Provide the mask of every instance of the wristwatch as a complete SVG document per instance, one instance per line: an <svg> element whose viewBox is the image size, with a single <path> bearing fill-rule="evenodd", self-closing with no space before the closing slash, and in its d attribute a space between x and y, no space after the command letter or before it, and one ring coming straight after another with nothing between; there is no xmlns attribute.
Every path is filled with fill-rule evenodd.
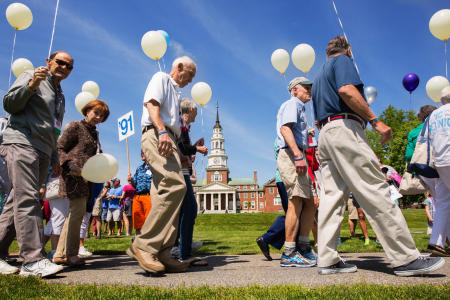
<svg viewBox="0 0 450 300"><path fill-rule="evenodd" d="M379 121L378 118L376 118L369 121L369 122L371 126L375 125L373 124Z"/></svg>

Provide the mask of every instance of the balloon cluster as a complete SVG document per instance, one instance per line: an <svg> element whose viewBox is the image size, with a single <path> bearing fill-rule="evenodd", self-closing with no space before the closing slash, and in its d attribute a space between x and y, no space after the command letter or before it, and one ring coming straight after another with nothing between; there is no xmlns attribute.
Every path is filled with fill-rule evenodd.
<svg viewBox="0 0 450 300"><path fill-rule="evenodd" d="M428 81L426 85L426 91L428 96L436 103L440 103L441 95L442 90L450 85L448 79L442 76L435 76L428 80Z"/></svg>
<svg viewBox="0 0 450 300"><path fill-rule="evenodd" d="M307 44L303 43L296 46L293 50L291 55L293 64L300 70L306 74L309 72L314 63L315 59L315 52L313 48ZM289 64L290 60L289 54L286 50L282 49L276 49L272 54L271 58L271 62L274 68L282 74L284 74Z"/></svg>
<svg viewBox="0 0 450 300"><path fill-rule="evenodd" d="M93 81L86 81L82 86L82 90L75 98L75 105L78 111L83 115L82 110L89 102L94 100L98 98L99 92L99 87L97 83Z"/></svg>
<svg viewBox="0 0 450 300"><path fill-rule="evenodd" d="M117 174L118 170L118 163L117 159L113 156L109 154L105 153L101 153L89 158L83 166L81 174L83 178L91 182L98 183L102 183L113 178Z"/></svg>
<svg viewBox="0 0 450 300"><path fill-rule="evenodd" d="M159 30L157 31L149 31L142 36L141 42L141 46L144 53L149 57L157 61L162 57L163 57L166 51L170 41L170 38L167 32L163 30Z"/></svg>

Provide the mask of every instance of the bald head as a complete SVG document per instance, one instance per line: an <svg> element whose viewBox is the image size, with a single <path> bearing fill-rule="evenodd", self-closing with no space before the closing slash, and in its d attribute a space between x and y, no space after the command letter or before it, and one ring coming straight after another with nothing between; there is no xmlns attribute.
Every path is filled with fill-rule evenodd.
<svg viewBox="0 0 450 300"><path fill-rule="evenodd" d="M175 59L172 65L172 69L170 75L178 85L182 88L189 84L195 76L196 72L196 64L192 59L187 56L183 56Z"/></svg>

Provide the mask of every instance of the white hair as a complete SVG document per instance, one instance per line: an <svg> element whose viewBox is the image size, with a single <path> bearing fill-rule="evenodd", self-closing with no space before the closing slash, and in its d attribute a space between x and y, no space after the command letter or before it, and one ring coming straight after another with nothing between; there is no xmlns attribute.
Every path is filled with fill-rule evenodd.
<svg viewBox="0 0 450 300"><path fill-rule="evenodd" d="M197 109L196 103L192 100L188 98L183 98L180 103L180 110L181 114L187 114L189 113L191 109Z"/></svg>
<svg viewBox="0 0 450 300"><path fill-rule="evenodd" d="M184 65L193 65L195 68L196 66L195 62L189 57L187 56L183 56L175 59L172 64L172 68L174 68L178 66L178 64L182 63Z"/></svg>

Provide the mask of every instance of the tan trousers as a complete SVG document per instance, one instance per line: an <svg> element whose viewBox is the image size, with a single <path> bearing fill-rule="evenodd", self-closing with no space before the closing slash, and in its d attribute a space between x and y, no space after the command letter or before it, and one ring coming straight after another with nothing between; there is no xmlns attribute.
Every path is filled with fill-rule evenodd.
<svg viewBox="0 0 450 300"><path fill-rule="evenodd" d="M82 197L80 198L69 199L69 209L58 243L56 251L54 257L62 258L67 257L77 256L78 255L80 239L80 230L83 217L86 212L87 197Z"/></svg>
<svg viewBox="0 0 450 300"><path fill-rule="evenodd" d="M179 214L181 206L186 190L185 181L181 171L181 166L180 157L175 139L173 135L169 133L173 143L173 153L167 158L160 155L158 151L158 138L155 129L151 129L142 134L142 149L150 167L153 177L150 192L152 206L149 214L141 230L141 234L134 240L134 245L140 249L155 254L157 254L163 250L170 248L174 245L179 222Z"/></svg>
<svg viewBox="0 0 450 300"><path fill-rule="evenodd" d="M339 256L337 250L337 245L340 228L345 212L345 206L350 190L355 195L360 205L364 210L393 267L399 266L415 260L419 255L404 218L399 207L390 200L388 184L380 170L377 158L368 143L361 126L357 121L347 119L331 121L322 128L319 138L319 157L322 165L323 189L321 193L318 220L318 264L320 268L332 265L339 261Z"/></svg>

